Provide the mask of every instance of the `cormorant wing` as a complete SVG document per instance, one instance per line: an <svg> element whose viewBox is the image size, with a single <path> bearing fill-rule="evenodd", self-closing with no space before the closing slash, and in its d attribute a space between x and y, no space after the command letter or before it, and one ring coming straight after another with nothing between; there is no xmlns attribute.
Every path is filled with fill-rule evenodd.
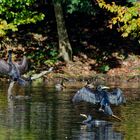
<svg viewBox="0 0 140 140"><path fill-rule="evenodd" d="M85 87L81 88L81 89L77 91L72 100L73 102L77 102L84 101L94 104L98 103L100 101L98 101L94 92L95 91L93 91L90 89L86 87Z"/></svg>
<svg viewBox="0 0 140 140"><path fill-rule="evenodd" d="M27 59L24 55L23 57L23 60L19 63L15 63L16 66L19 70L20 74L24 74L28 69L28 64Z"/></svg>
<svg viewBox="0 0 140 140"><path fill-rule="evenodd" d="M108 96L110 104L120 105L121 104L126 103L126 100L121 89L117 88L118 89L113 90L113 92L108 93Z"/></svg>
<svg viewBox="0 0 140 140"><path fill-rule="evenodd" d="M0 73L2 74L9 75L10 69L10 65L4 60L0 59Z"/></svg>

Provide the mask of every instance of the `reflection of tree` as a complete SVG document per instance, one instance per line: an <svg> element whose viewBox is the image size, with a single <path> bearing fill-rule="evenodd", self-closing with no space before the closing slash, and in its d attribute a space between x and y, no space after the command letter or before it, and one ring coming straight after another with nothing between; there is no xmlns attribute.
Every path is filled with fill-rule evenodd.
<svg viewBox="0 0 140 140"><path fill-rule="evenodd" d="M45 97L47 98L47 129L47 131L46 129L48 138L53 139L64 139L70 135L69 132L70 134L71 129L70 129L72 124L71 115L71 108L70 110L71 105L69 101L70 101L70 98L68 94L63 92L64 91L59 91L61 92L50 93L50 95Z"/></svg>
<svg viewBox="0 0 140 140"><path fill-rule="evenodd" d="M140 136L140 112L139 114L140 110L140 103L139 99L137 100L134 101L134 100L130 103L126 104L128 105L123 108L122 114L125 118L125 120L122 124L121 128L122 129L120 130L125 132L125 139L128 140L126 139L135 140L139 140ZM139 94L140 93L140 89L138 90L139 89L134 89L133 87L133 92L130 89L129 95L133 93L135 93ZM131 96L135 96L133 95L135 94L131 95Z"/></svg>
<svg viewBox="0 0 140 140"><path fill-rule="evenodd" d="M12 139L16 137L18 137L20 139L26 131L30 129L30 119L29 115L30 111L30 104L27 104L25 100L15 100L17 101L12 100L8 100L8 105L7 122L8 130L10 135L8 136Z"/></svg>
<svg viewBox="0 0 140 140"><path fill-rule="evenodd" d="M57 94L60 94L56 97L58 98L56 114L57 114L56 119L57 119L56 126L57 124L56 134L57 138L61 139L65 139L66 137L70 136L71 131L70 129L72 125L73 121L71 118L71 111L70 106L71 108L69 101L70 101L70 97L67 94L67 92L61 92Z"/></svg>
<svg viewBox="0 0 140 140"><path fill-rule="evenodd" d="M47 106L45 102L33 102L31 108L31 132L35 134L36 139L45 139L47 134L46 128L47 130L47 118L48 120L47 115Z"/></svg>
<svg viewBox="0 0 140 140"><path fill-rule="evenodd" d="M12 139L16 138L21 139L25 137L35 139L44 139L46 138L47 118L46 116L47 112L46 107L46 102L39 101L31 102L31 100L25 100L24 98L20 99L21 98L13 100L12 100L8 98L8 111L7 118L8 134L11 134L8 136ZM34 91L35 94L36 92L32 89L30 89L31 94ZM36 90L37 92L37 89ZM27 93L27 90L26 91Z"/></svg>

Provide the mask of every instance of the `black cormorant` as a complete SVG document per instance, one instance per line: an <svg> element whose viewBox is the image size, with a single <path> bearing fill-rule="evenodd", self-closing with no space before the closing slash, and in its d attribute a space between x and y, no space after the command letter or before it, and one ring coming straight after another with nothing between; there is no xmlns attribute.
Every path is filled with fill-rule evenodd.
<svg viewBox="0 0 140 140"><path fill-rule="evenodd" d="M21 85L25 85L26 83L26 81L25 80L21 78L21 75L25 73L27 71L28 67L28 65L26 57L24 56L21 62L17 63L19 62L13 62L12 59L12 50L9 50L8 53L8 59L7 63L5 60L0 59L0 73L6 75L10 76L10 78L12 81L16 81Z"/></svg>
<svg viewBox="0 0 140 140"><path fill-rule="evenodd" d="M65 83L64 85L64 80L62 79L60 83L55 84L55 89L59 91L60 91L66 88Z"/></svg>
<svg viewBox="0 0 140 140"><path fill-rule="evenodd" d="M110 106L111 104L118 105L122 104L126 102L125 98L121 90L121 89L118 88L114 90L111 92L107 92L105 89L109 88L107 87L102 85L98 85L100 86L97 86L96 90L94 90L90 88L87 86L84 87L77 91L72 100L75 104L77 102L84 101L89 102L93 104L99 104L100 106L99 111L105 112L103 113L109 115L110 115L120 120L120 118L113 114L113 112Z"/></svg>
<svg viewBox="0 0 140 140"><path fill-rule="evenodd" d="M88 116L84 114L81 114L79 115L87 119L83 121L82 124L84 124L88 126L89 127L90 125L90 128L95 126L96 127L103 126L109 124L111 124L111 122L103 120L99 120L95 119L90 115L88 115Z"/></svg>

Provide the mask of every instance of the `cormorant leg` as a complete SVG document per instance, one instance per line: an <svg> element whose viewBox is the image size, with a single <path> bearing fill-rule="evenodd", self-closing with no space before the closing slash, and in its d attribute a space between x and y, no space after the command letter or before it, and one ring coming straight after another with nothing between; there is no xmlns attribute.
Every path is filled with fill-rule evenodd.
<svg viewBox="0 0 140 140"><path fill-rule="evenodd" d="M104 98L103 98L100 103L100 106L99 111L101 112L105 112L105 106L107 105Z"/></svg>

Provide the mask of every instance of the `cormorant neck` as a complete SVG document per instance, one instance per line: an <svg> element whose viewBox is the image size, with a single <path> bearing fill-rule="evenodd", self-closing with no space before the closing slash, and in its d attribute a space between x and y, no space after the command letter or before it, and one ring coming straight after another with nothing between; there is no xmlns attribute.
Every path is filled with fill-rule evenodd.
<svg viewBox="0 0 140 140"><path fill-rule="evenodd" d="M8 53L8 63L11 63L12 61L12 50L9 50Z"/></svg>
<svg viewBox="0 0 140 140"><path fill-rule="evenodd" d="M14 83L16 82L12 81L11 80L8 90L8 99L10 99L12 95L13 95L12 90L14 86Z"/></svg>

